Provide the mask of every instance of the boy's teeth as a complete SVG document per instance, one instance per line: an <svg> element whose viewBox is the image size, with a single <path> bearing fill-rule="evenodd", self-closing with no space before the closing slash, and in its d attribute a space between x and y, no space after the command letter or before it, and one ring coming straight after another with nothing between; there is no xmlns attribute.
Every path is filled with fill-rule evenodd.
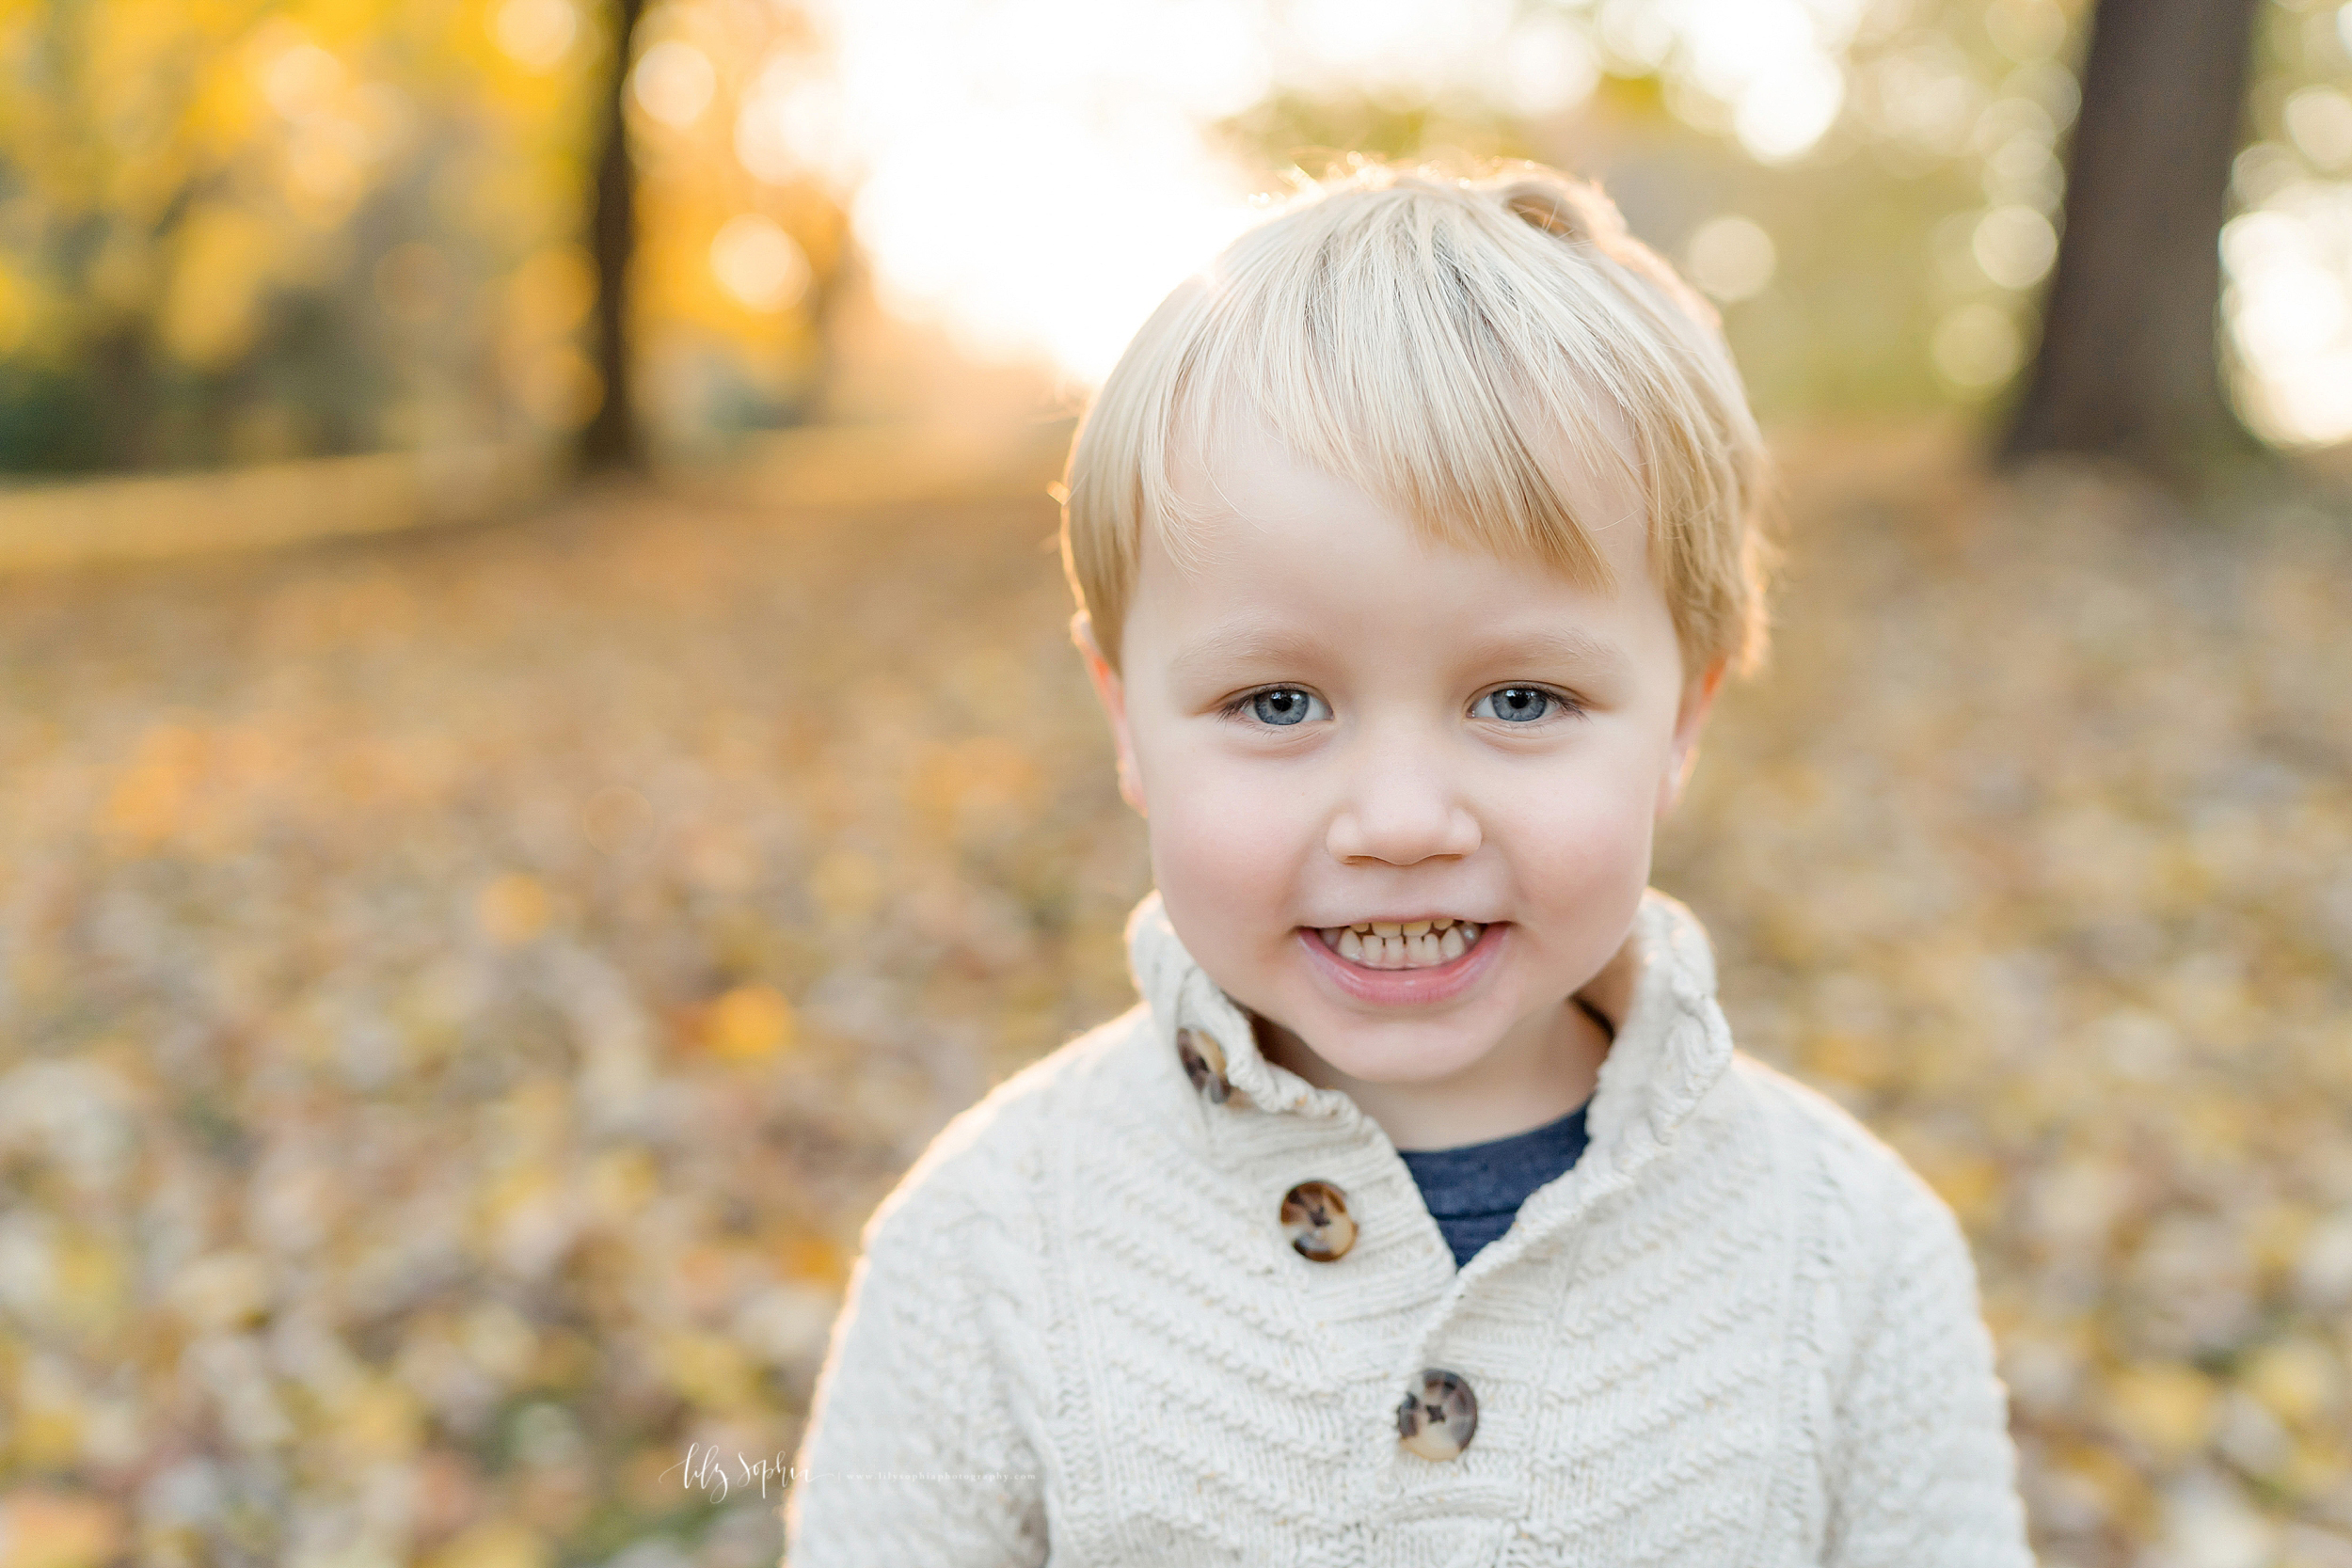
<svg viewBox="0 0 2352 1568"><path fill-rule="evenodd" d="M1318 933L1326 944L1344 959L1371 968L1385 969L1430 967L1458 958L1477 941L1483 927L1466 921L1434 920L1406 923L1374 923L1318 929Z"/></svg>

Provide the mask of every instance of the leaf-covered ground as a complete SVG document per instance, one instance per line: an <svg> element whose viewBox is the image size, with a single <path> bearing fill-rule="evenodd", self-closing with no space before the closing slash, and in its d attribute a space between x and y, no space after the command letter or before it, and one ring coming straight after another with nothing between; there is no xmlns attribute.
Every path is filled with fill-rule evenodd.
<svg viewBox="0 0 2352 1568"><path fill-rule="evenodd" d="M1129 1002L1117 930L1147 874L1074 655L1042 499L834 508L607 491L513 525L0 587L0 1562L668 1567L772 1562L778 1496L736 1459L787 1456L863 1217L939 1123L1000 1076ZM1959 1210L1979 1250L2044 1560L2085 1568L2352 1565L2352 529L2314 508L2271 503L2201 525L2085 478L1988 490L1930 443L1845 440L1798 454L1791 476L1792 559L1772 668L1727 699L1655 877L1709 923L1742 1043L1836 1094L1902 1149ZM730 1491L685 1462L723 1455Z"/></svg>

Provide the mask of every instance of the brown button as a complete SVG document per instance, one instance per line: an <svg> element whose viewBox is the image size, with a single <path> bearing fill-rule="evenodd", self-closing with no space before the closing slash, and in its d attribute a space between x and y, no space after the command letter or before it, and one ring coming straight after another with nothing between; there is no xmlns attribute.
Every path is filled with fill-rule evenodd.
<svg viewBox="0 0 2352 1568"><path fill-rule="evenodd" d="M1204 1032L1181 1027L1176 1034L1178 1051L1185 1071L1194 1087L1213 1104L1223 1104L1231 1095L1231 1085L1226 1076L1226 1059L1222 1049L1213 1037Z"/></svg>
<svg viewBox="0 0 2352 1568"><path fill-rule="evenodd" d="M1441 1462L1456 1458L1470 1445L1477 1426L1476 1401L1467 1381L1456 1373L1440 1369L1424 1369L1398 1407L1397 1423L1403 1447L1427 1460Z"/></svg>
<svg viewBox="0 0 2352 1568"><path fill-rule="evenodd" d="M1279 1212L1280 1222L1295 1249L1303 1257L1317 1262L1335 1261L1351 1250L1358 1229L1347 1207L1344 1192L1331 1183L1316 1180L1299 1183L1284 1194Z"/></svg>

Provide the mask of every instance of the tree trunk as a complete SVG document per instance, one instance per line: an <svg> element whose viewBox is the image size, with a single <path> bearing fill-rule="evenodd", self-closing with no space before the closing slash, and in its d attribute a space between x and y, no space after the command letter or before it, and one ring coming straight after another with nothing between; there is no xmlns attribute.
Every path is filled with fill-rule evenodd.
<svg viewBox="0 0 2352 1568"><path fill-rule="evenodd" d="M601 401L580 437L576 459L581 471L641 470L645 467L644 447L633 403L629 325L631 268L636 245L634 174L628 143L625 94L631 62L631 40L644 0L612 0L613 35L612 57L598 100L597 141L588 230L596 284L593 316L596 333L595 362L601 382Z"/></svg>
<svg viewBox="0 0 2352 1568"><path fill-rule="evenodd" d="M2069 150L2063 237L2044 305L2041 344L1999 454L2006 463L2053 451L2110 456L2169 482L2192 481L2211 467L2260 451L2224 400L2218 370L2219 231L2240 132L2257 0L2098 0L2082 76L2080 110Z"/></svg>

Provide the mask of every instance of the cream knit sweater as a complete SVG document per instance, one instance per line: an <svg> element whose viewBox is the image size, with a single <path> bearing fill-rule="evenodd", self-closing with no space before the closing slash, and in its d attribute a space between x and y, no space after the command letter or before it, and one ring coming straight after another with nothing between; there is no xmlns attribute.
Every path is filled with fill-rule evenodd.
<svg viewBox="0 0 2352 1568"><path fill-rule="evenodd" d="M1591 1144L1576 1167L1531 1196L1511 1229L1458 1271L1394 1147L1343 1092L1316 1088L1259 1054L1246 1016L1189 958L1152 896L1134 914L1128 944L1143 1005L1023 1070L950 1123L875 1214L829 1350L785 1512L790 1568L1009 1564L1946 1564L2029 1565L2010 1443L1968 1251L1949 1212L1897 1156L1830 1102L1733 1051L1704 933L1686 908L1652 891L1618 961L1585 991L1619 1022L1588 1117ZM1433 1461L1400 1442L1398 1404L1425 1368L1455 1372L1475 1397L1476 1426L1459 1457ZM1313 1261L1289 1245L1277 1215L1288 1189L1315 1178L1337 1186L1359 1229L1343 1257ZM1174 1042L1179 1027L1205 1033L1224 1055L1225 1081L1197 1091Z"/></svg>

